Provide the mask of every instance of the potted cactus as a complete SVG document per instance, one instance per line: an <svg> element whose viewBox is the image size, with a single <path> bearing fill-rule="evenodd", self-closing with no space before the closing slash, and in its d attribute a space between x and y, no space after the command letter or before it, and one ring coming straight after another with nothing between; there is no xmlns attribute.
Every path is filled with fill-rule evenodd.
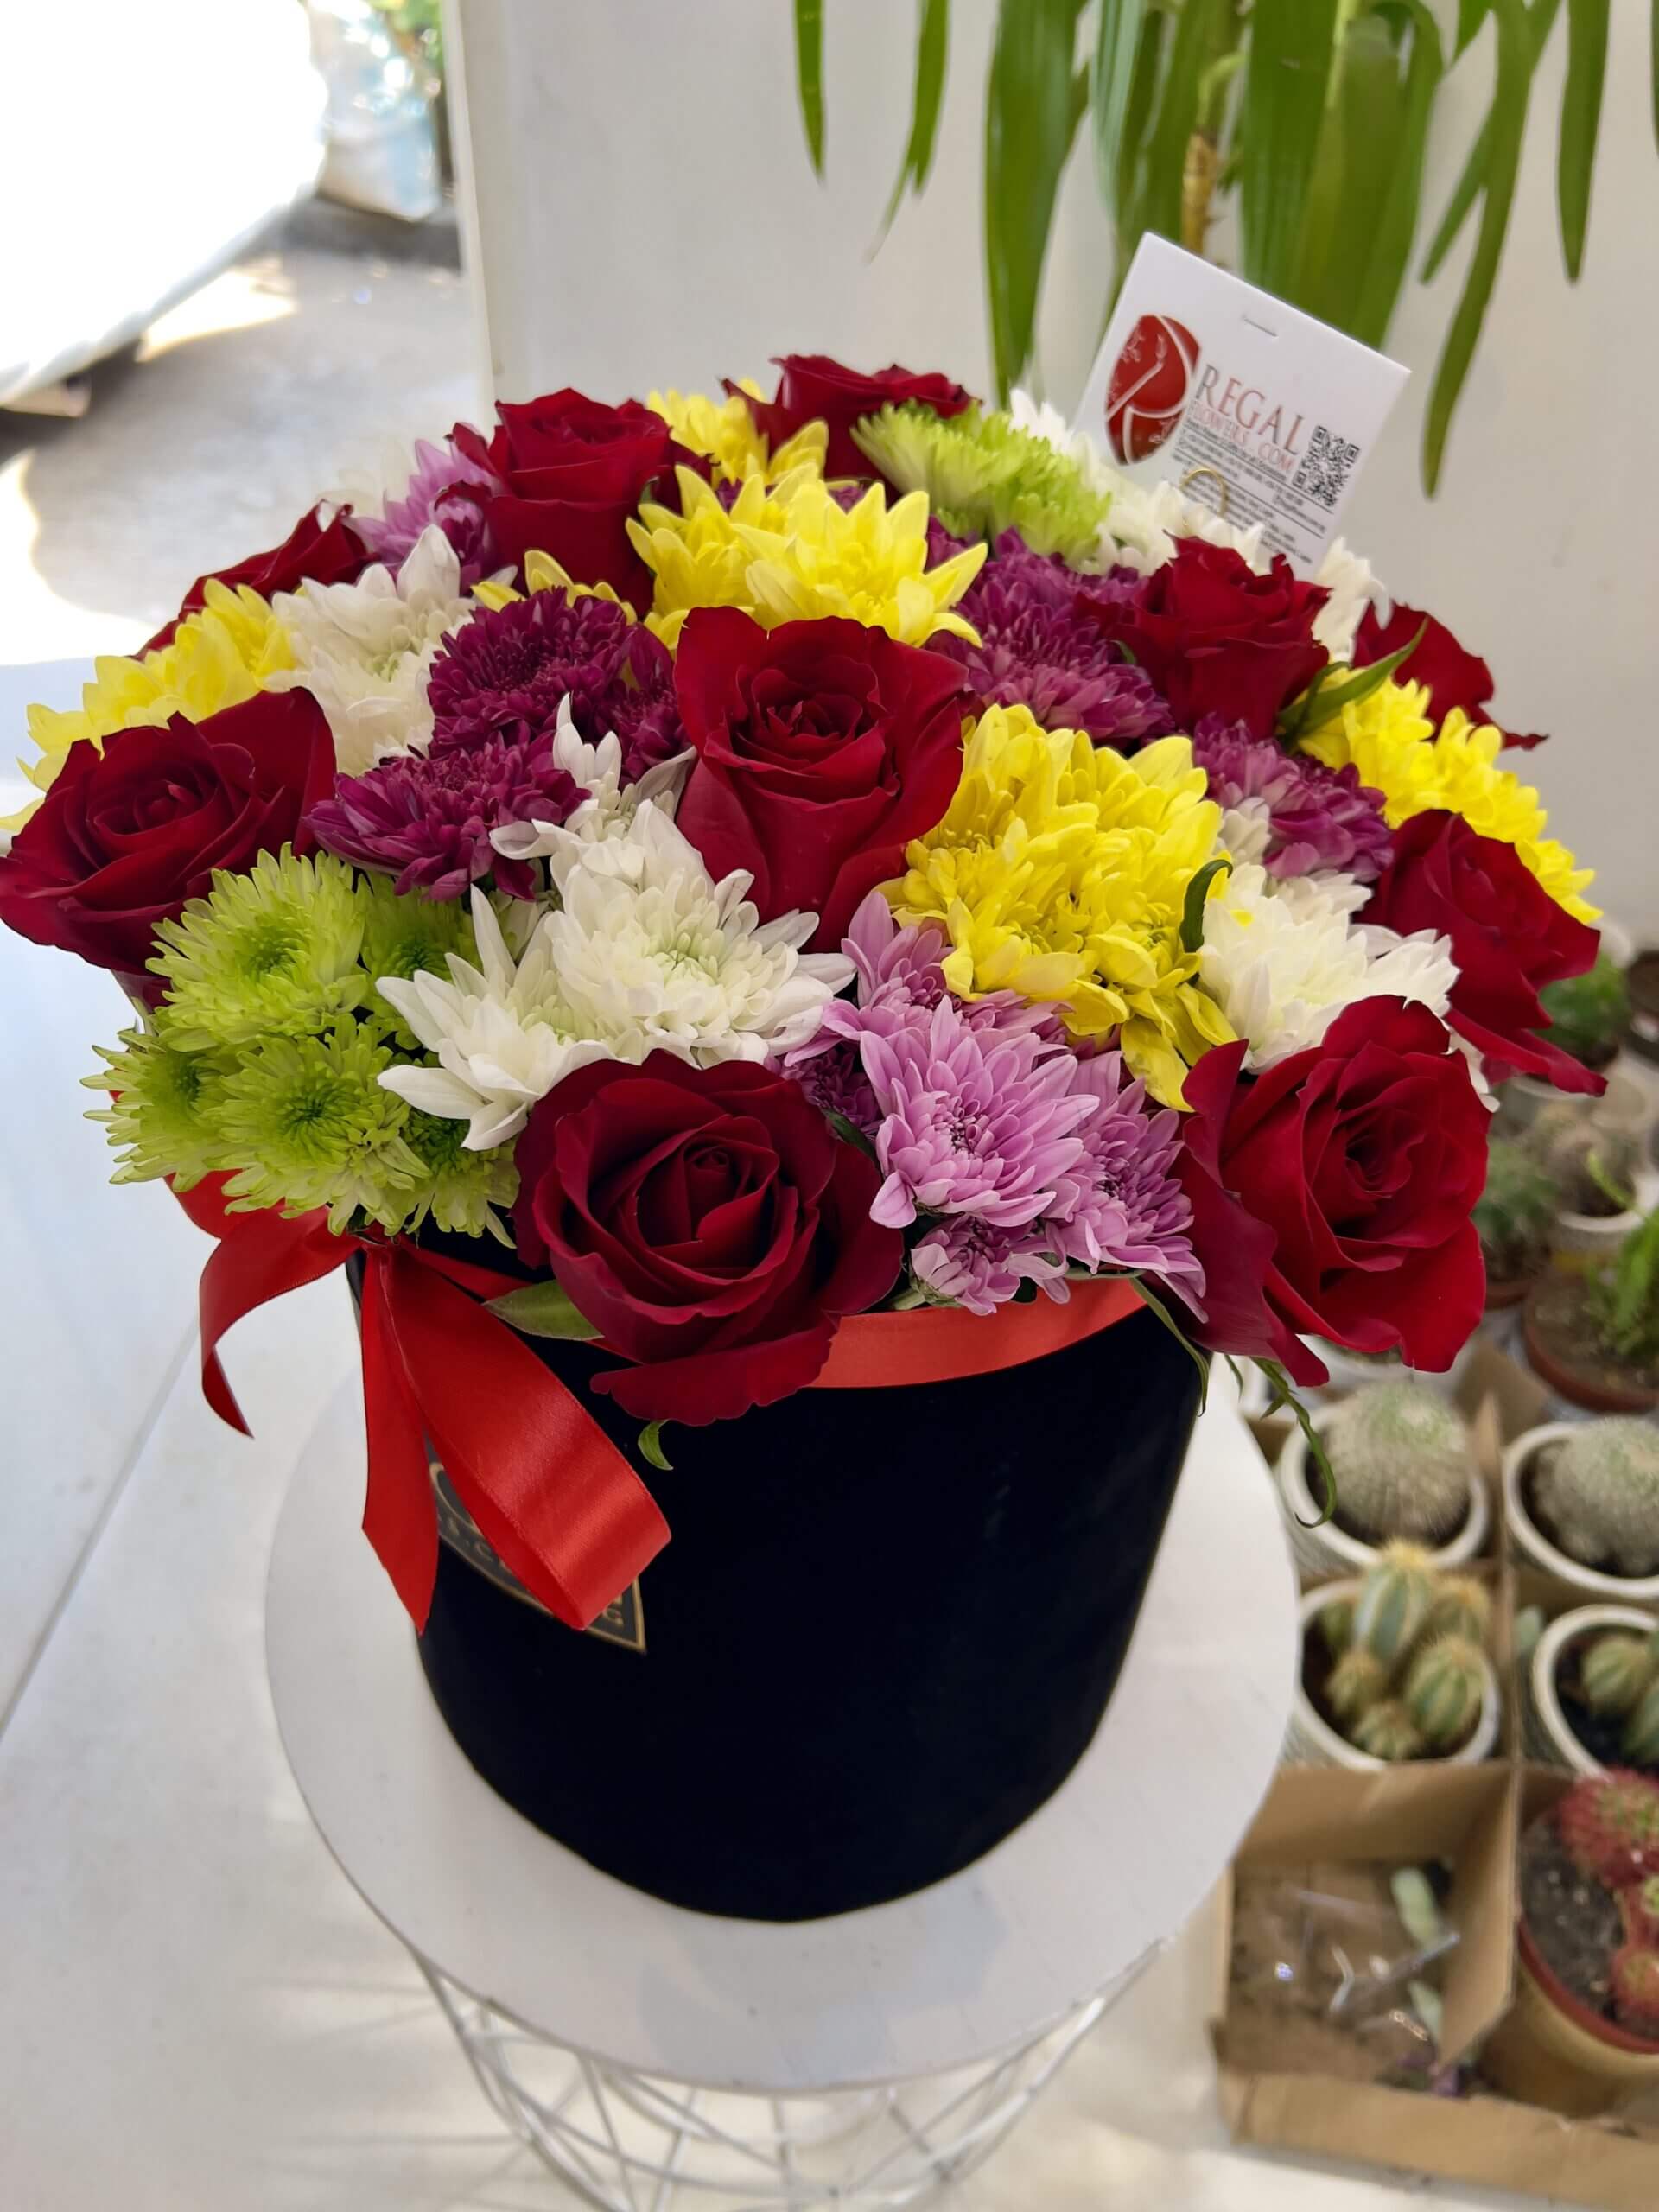
<svg viewBox="0 0 1659 2212"><path fill-rule="evenodd" d="M1618 1055L1630 1021L1630 1007L1624 969L1613 955L1604 948L1592 967L1585 973L1545 985L1539 996L1548 1018L1548 1040L1595 1071L1608 1067Z"/></svg>
<svg viewBox="0 0 1659 2212"><path fill-rule="evenodd" d="M1525 1829L1520 1856L1521 1924L1516 2004L1483 2054L1483 2069L1497 2086L1516 2098L1580 2116L1610 2111L1659 2087L1659 1783L1631 1772L1618 1770L1582 1777Z"/></svg>
<svg viewBox="0 0 1659 2212"><path fill-rule="evenodd" d="M1479 1554L1490 1526L1489 1497L1473 1455L1468 1429L1454 1407L1428 1386L1404 1375L1370 1384L1313 1415L1336 1483L1334 1511L1320 1525L1325 1499L1316 1494L1306 1440L1300 1427L1289 1433L1275 1469L1292 1545L1300 1567L1313 1578L1363 1572L1389 1541L1402 1538L1426 1546L1438 1567L1454 1567Z"/></svg>
<svg viewBox="0 0 1659 2212"><path fill-rule="evenodd" d="M1659 1428L1636 1418L1615 1417L1594 1421L1548 1423L1524 1433L1507 1449L1503 1467L1504 1513L1512 1545L1529 1563L1596 1598L1623 1603L1659 1604Z"/></svg>
<svg viewBox="0 0 1659 2212"><path fill-rule="evenodd" d="M1548 1387L1570 1402L1598 1414L1643 1414L1659 1408L1659 1208L1644 1217L1630 1216L1634 1225L1623 1237L1612 1258L1580 1276L1561 1275L1553 1269L1529 1293L1523 1313L1522 1333L1529 1362Z"/></svg>
<svg viewBox="0 0 1659 2212"><path fill-rule="evenodd" d="M1523 1660L1517 1650L1526 1747L1535 1757L1582 1774L1598 1774L1617 1765L1659 1775L1659 1618L1630 1606L1598 1604L1570 1609L1547 1626Z"/></svg>
<svg viewBox="0 0 1659 2212"><path fill-rule="evenodd" d="M1491 1755L1497 1740L1500 1709L1497 1680L1484 1646L1491 1605L1484 1586L1468 1576L1439 1573L1421 1546L1392 1543L1363 1577L1309 1590L1300 1602L1304 1650L1285 1755L1294 1763L1374 1769L1398 1762L1432 1759L1472 1764Z"/></svg>
<svg viewBox="0 0 1659 2212"><path fill-rule="evenodd" d="M1489 1146L1486 1182L1473 1214L1486 1264L1488 1311L1518 1306L1548 1261L1551 1230L1557 1207L1556 1189L1544 1166L1516 1140L1495 1137Z"/></svg>
<svg viewBox="0 0 1659 2212"><path fill-rule="evenodd" d="M1646 1124L1604 1101L1563 1101L1546 1108L1533 1122L1525 1146L1555 1188L1555 1213L1549 1240L1556 1267L1567 1273L1580 1272L1612 1255L1639 1219L1629 1192L1640 1166Z"/></svg>

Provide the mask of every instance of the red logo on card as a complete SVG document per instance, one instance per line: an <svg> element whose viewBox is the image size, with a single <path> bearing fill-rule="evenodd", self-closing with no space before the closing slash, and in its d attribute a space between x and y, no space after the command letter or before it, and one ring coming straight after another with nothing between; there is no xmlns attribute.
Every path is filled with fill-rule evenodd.
<svg viewBox="0 0 1659 2212"><path fill-rule="evenodd" d="M1105 427L1116 459L1128 464L1141 461L1161 447L1176 428L1192 390L1200 359L1198 342L1185 327L1168 315L1148 314L1138 318L1112 369L1105 402Z"/></svg>

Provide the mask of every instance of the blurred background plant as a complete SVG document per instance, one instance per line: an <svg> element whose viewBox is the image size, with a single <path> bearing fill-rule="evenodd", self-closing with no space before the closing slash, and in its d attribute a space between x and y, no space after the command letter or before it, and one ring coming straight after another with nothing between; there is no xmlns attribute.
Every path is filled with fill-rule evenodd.
<svg viewBox="0 0 1659 2212"><path fill-rule="evenodd" d="M1475 241L1436 366L1421 458L1425 489L1437 489L1450 424L1477 347L1508 232L1536 67L1562 12L1562 0L1457 0L1449 48L1429 0L1001 0L985 92L983 213L988 317L996 383L1003 400L1031 362L1044 261L1062 175L1086 118L1097 181L1116 238L1114 298L1141 236L1149 230L1203 254L1224 215L1236 219L1238 272L1250 283L1379 347L1414 262L1427 148L1442 79L1478 42L1494 56L1491 101L1418 270L1429 282L1471 221ZM1611 0L1566 0L1567 67L1558 127L1557 206L1565 274L1575 283L1582 268L1605 78ZM950 0L918 0L911 127L886 221L929 181L947 74ZM820 175L826 158L823 0L793 0L798 92L809 151Z"/></svg>

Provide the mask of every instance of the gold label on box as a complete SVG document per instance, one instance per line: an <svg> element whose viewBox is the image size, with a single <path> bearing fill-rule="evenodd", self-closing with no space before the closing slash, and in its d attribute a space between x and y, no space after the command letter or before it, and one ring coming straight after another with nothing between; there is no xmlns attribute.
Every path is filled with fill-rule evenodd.
<svg viewBox="0 0 1659 2212"><path fill-rule="evenodd" d="M458 1496L440 1462L428 1455L440 1538L465 1558L474 1569L520 1601L538 1611L546 1611L512 1573L488 1543ZM585 1632L593 1637L643 1654L646 1649L642 1597L638 1579L600 1614Z"/></svg>

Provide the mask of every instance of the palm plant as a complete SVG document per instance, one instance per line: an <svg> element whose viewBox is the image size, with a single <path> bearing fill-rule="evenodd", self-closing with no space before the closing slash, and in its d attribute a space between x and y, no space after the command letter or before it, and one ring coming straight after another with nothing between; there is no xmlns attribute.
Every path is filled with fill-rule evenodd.
<svg viewBox="0 0 1659 2212"><path fill-rule="evenodd" d="M1087 116L1100 192L1114 228L1116 293L1141 235L1149 230L1201 253L1222 212L1237 215L1240 273L1249 281L1374 346L1382 346L1414 258L1427 141L1440 84L1491 20L1495 64L1490 108L1422 260L1421 277L1430 281L1467 223L1476 222L1475 245L1435 372L1425 423L1421 471L1431 495L1439 484L1448 429L1476 349L1507 234L1536 67L1561 12L1562 0L1459 0L1451 62L1428 0L1000 0L985 95L984 238L990 345L1001 398L1030 363L1044 261L1061 176ZM1567 0L1567 68L1559 127L1557 198L1565 272L1576 282L1582 265L1605 68L1611 0ZM950 0L918 0L912 124L888 214L928 182L946 79ZM824 170L823 0L793 0L798 97L813 165Z"/></svg>

